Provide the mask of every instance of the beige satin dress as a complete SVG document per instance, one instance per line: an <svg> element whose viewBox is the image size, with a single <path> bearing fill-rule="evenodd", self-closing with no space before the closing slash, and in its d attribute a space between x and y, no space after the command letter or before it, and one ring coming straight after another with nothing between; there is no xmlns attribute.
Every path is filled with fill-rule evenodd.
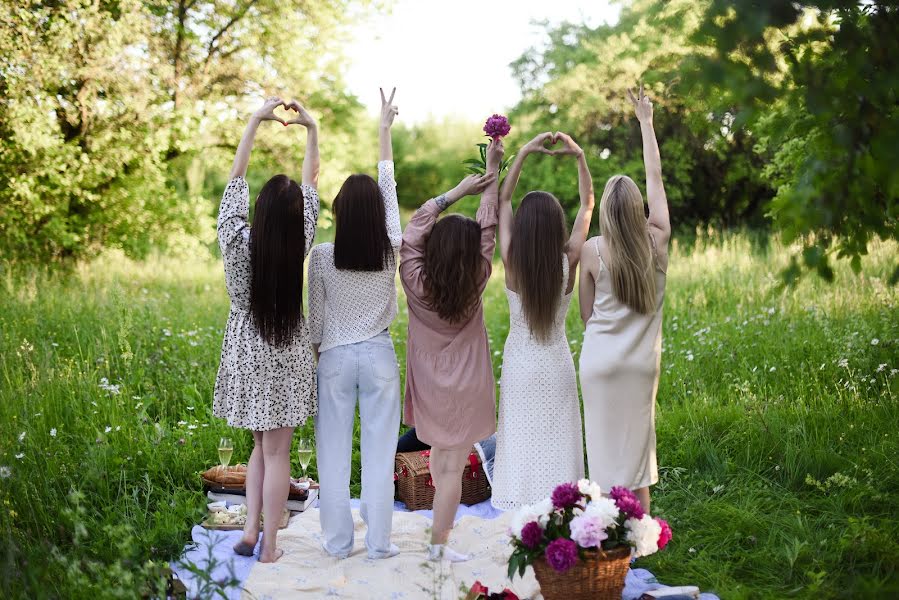
<svg viewBox="0 0 899 600"><path fill-rule="evenodd" d="M610 274L599 253L598 237L591 242L599 258L599 271L595 285L595 297L591 316L587 322L579 369L584 408L585 440L588 462L589 478L599 484L605 493L614 485L634 489L648 486L658 482L655 425L655 403L660 371L662 311L667 274L656 264L657 303L654 313L639 314L614 297Z"/></svg>

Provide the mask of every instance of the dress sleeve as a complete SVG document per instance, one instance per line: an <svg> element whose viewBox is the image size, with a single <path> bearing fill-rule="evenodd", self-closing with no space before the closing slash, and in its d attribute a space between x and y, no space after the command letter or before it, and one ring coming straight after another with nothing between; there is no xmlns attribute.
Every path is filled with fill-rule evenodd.
<svg viewBox="0 0 899 600"><path fill-rule="evenodd" d="M482 293L492 272L492 264L496 241L496 230L498 222L498 194L494 185L492 189L483 194L476 218L481 227L481 253L486 262L480 288Z"/></svg>
<svg viewBox="0 0 899 600"><path fill-rule="evenodd" d="M311 344L320 344L322 340L325 297L323 274L323 266L321 246L317 246L311 251L309 259L308 272L309 316L307 322Z"/></svg>
<svg viewBox="0 0 899 600"><path fill-rule="evenodd" d="M389 160L385 160L378 163L378 183L384 203L386 224L388 235L390 239L392 247L396 250L401 245L402 239L402 233L394 173L394 162Z"/></svg>
<svg viewBox="0 0 899 600"><path fill-rule="evenodd" d="M440 208L435 199L429 200L417 210L403 232L400 253L400 266L399 270L401 278L408 291L420 295L423 291L421 283L421 276L423 269L426 240L432 229L440 212Z"/></svg>
<svg viewBox="0 0 899 600"><path fill-rule="evenodd" d="M313 244L317 227L317 223L320 206L320 202L318 194L315 188L305 184L301 187L304 199L304 233L305 243L304 256L309 254Z"/></svg>
<svg viewBox="0 0 899 600"><path fill-rule="evenodd" d="M236 177L229 182L225 189L220 205L217 221L217 234L219 246L224 262L226 271L230 270L240 249L246 246L249 232L248 216L249 210L249 186L243 177Z"/></svg>

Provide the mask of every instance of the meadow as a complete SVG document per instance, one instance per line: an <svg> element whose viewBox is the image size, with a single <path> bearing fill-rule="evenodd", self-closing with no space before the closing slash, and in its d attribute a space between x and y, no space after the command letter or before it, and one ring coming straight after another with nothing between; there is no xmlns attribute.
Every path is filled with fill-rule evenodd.
<svg viewBox="0 0 899 600"><path fill-rule="evenodd" d="M808 274L795 288L783 288L779 274L794 250L757 235L702 231L676 239L671 250L657 419L661 480L654 490L654 513L670 520L675 538L667 550L638 562L669 584L695 584L724 598L883 598L899 596L899 376L899 290L886 283L899 249L895 243L872 243L859 275L840 263L833 284ZM231 429L211 415L211 396L228 305L220 262L208 259L157 258L138 263L108 254L65 271L35 267L5 268L0 274L0 591L3 598L83 597L102 598L160 594L164 588L164 565L177 556L205 509L197 473L215 463L218 438L233 437L236 461L248 458L250 435ZM485 297L487 324L498 377L509 319L499 265ZM406 314L401 292L400 315L391 327L400 361L404 364ZM569 339L576 360L582 336L575 299L568 318ZM358 454L353 491L358 493Z"/></svg>

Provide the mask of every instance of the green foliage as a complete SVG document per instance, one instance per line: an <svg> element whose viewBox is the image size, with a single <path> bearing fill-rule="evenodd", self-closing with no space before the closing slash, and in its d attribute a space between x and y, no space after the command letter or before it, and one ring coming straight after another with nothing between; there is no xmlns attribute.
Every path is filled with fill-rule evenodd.
<svg viewBox="0 0 899 600"><path fill-rule="evenodd" d="M638 562L667 583L693 583L727 598L831 598L852 591L871 598L895 596L899 569L899 495L897 394L899 390L897 289L886 284L898 244L874 242L858 277L844 263L835 265L834 285L807 277L787 294L775 274L789 263L793 248L743 235L698 232L693 240L675 237L671 250L657 416L660 482L654 489L652 513L671 522L675 537L666 550ZM211 399L228 307L220 262L156 259L138 263L110 256L63 273L32 267L0 278L0 598L162 597L163 567L178 556L206 509L198 474L216 463L219 437L234 439L234 461L246 462L253 442L248 432L233 430L211 414ZM486 326L498 377L510 319L500 263L485 293ZM391 328L402 373L405 366L407 310L400 290L399 313ZM582 331L575 298L566 322L575 362L581 349ZM358 497L361 466L357 449L352 459L352 494ZM291 452L292 472L300 473L295 451ZM296 434L312 435L311 421ZM309 473L318 475L314 458Z"/></svg>
<svg viewBox="0 0 899 600"><path fill-rule="evenodd" d="M899 158L899 100L895 83L899 74L898 13L893 2L875 1L826 0L767 4L744 0L733 2L714 1L693 39L711 51L696 56L685 68L691 81L697 82L720 109L735 111L740 130L750 132L756 140L756 152L766 160L764 176L777 190L769 209L771 217L788 241L801 240L805 249L801 255L802 266L816 270L825 280L834 277L829 255L848 259L857 273L871 237L899 239L899 176L894 166ZM796 257L787 273L792 278L802 272ZM894 283L899 277L899 261L891 277Z"/></svg>
<svg viewBox="0 0 899 600"><path fill-rule="evenodd" d="M337 50L344 39L350 0L329 0L318 2L260 0L225 3L207 0L93 2L89 0L29 1L8 5L0 23L0 255L27 260L82 257L102 247L117 247L134 256L144 256L152 246L169 243L180 233L210 241L217 199L247 114L263 95L279 94L300 99L314 111L334 145L323 150L324 173L345 169L359 103L344 92ZM299 172L297 153L304 139L284 133L267 148L264 133L261 137L262 165L278 171Z"/></svg>
<svg viewBox="0 0 899 600"><path fill-rule="evenodd" d="M566 131L585 149L598 193L610 176L624 172L642 185L644 178L640 130L624 91L644 80L656 106L655 128L660 144L666 190L675 227L702 223L763 225L762 205L771 192L761 175L761 161L753 152L751 135L731 129L732 115L710 111L707 101L679 88L681 62L697 50L689 35L699 26L707 2L638 0L623 7L618 23L591 28L575 24L564 24L549 31L550 42L541 53L527 52L513 66L525 96L512 115L515 126L507 146L513 148L541 131ZM563 158L531 157L521 177L522 193L532 189L546 189L559 197L572 219L579 206L576 166Z"/></svg>

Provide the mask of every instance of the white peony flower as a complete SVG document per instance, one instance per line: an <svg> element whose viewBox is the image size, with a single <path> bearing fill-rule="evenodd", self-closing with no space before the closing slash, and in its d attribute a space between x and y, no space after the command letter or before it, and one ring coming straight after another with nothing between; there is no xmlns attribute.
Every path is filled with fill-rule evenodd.
<svg viewBox="0 0 899 600"><path fill-rule="evenodd" d="M649 515L644 515L643 518L638 520L633 518L627 519L625 526L627 530L626 540L635 546L637 557L647 556L658 551L658 542L661 531L661 526Z"/></svg>
<svg viewBox="0 0 899 600"><path fill-rule="evenodd" d="M520 538L522 529L527 523L536 521L542 528L546 527L549 521L549 516L553 509L551 500L547 499L534 505L522 506L513 516L510 522L509 533L516 538Z"/></svg>
<svg viewBox="0 0 899 600"><path fill-rule="evenodd" d="M601 497L601 489L598 483L592 482L587 479L582 479L577 482L579 492L590 497L591 499L595 499Z"/></svg>
<svg viewBox="0 0 899 600"><path fill-rule="evenodd" d="M615 523L620 511L613 500L605 497L599 496L586 505L585 515L598 519L603 529L607 528Z"/></svg>

